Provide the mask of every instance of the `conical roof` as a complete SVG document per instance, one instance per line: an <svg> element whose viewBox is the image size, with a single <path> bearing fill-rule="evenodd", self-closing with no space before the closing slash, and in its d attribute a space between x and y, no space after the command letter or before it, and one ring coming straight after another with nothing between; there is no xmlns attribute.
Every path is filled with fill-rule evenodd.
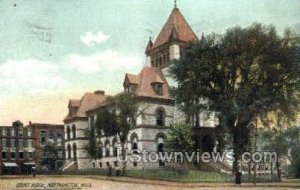
<svg viewBox="0 0 300 190"><path fill-rule="evenodd" d="M153 48L155 48L164 44L175 37L176 37L176 40L187 42L194 41L198 39L197 37L183 16L180 11L176 6L172 11L167 21L160 32L154 43Z"/></svg>

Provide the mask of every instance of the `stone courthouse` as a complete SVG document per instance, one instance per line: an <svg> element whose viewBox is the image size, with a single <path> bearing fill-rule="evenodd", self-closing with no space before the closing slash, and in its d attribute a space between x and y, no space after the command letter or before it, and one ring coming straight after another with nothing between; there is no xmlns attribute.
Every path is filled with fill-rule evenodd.
<svg viewBox="0 0 300 190"><path fill-rule="evenodd" d="M127 148L130 150L135 149L151 151L163 151L166 138L166 130L171 124L185 119L185 116L176 108L174 98L170 95L169 86L172 82L167 76L169 66L172 60L179 59L182 52L186 44L198 40L198 38L189 25L178 8L175 6L170 15L154 42L150 38L145 51L146 57L146 63L144 68L137 74L125 74L123 85L125 92L131 92L136 94L139 99L139 109L143 111L143 116L138 116L136 127L130 131ZM85 130L95 124L97 117L97 113L106 102L107 96L104 91L97 91L93 93L87 93L79 99L70 100L68 105L69 111L64 120L65 126L65 152L66 160L64 170L92 168L106 168L110 166L115 167L119 165L116 157L119 153L118 148L120 145L118 138L113 136L97 139L97 146L100 153L98 159L94 160L89 157L84 148L89 141L84 135ZM207 114L201 113L201 117L199 133L199 141L197 145L199 149L212 149L217 139L214 133L214 128L218 124L213 114ZM128 163L128 167L147 168L159 167L165 164L161 162L155 163Z"/></svg>

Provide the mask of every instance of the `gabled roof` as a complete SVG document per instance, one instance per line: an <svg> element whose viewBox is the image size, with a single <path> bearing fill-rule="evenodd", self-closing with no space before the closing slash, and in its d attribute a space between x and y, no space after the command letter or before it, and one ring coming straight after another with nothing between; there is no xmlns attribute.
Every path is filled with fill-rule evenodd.
<svg viewBox="0 0 300 190"><path fill-rule="evenodd" d="M125 79L127 79L130 84L138 84L138 76L136 75L131 74L127 73L126 72Z"/></svg>
<svg viewBox="0 0 300 190"><path fill-rule="evenodd" d="M153 49L164 44L170 40L170 38L172 39L176 38L175 39L183 42L187 42L194 41L198 39L197 37L183 16L180 11L176 6L172 11L167 21L160 32L153 45Z"/></svg>
<svg viewBox="0 0 300 190"><path fill-rule="evenodd" d="M71 99L69 102L69 107L79 107L80 105L80 100L75 99Z"/></svg>
<svg viewBox="0 0 300 190"><path fill-rule="evenodd" d="M79 118L83 118L87 117L86 115L86 111L93 109L99 106L105 102L108 96L103 94L95 93L85 93L83 97L78 101L79 100L70 100L69 102L69 106L74 105L74 107L75 109L78 103L79 105L77 110L73 113L67 115L64 120L65 121L72 119ZM70 106L69 109L71 108Z"/></svg>
<svg viewBox="0 0 300 190"><path fill-rule="evenodd" d="M144 67L141 72L137 75L130 75L133 76L137 81L137 90L134 92L139 96L144 97L148 97L166 99L173 99L170 94L169 91L169 86L162 72L159 68L151 67ZM156 94L153 87L153 83L158 83L162 84L163 94L162 96ZM124 83L124 85L127 79L128 81L128 74L126 74Z"/></svg>

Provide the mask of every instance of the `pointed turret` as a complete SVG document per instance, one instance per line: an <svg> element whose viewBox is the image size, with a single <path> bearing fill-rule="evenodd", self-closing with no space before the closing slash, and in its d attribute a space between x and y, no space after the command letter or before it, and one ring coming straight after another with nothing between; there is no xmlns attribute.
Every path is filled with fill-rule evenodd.
<svg viewBox="0 0 300 190"><path fill-rule="evenodd" d="M155 40L153 44L150 38L145 52L146 54L146 66L156 67L162 69L163 73L167 75L167 70L172 60L179 59L183 49L185 48L187 43L199 40L177 7L176 0L174 6L174 7L166 22Z"/></svg>
<svg viewBox="0 0 300 190"><path fill-rule="evenodd" d="M149 37L149 40L145 51L146 55L150 50L151 52L152 46L153 48L153 43L151 37Z"/></svg>
<svg viewBox="0 0 300 190"><path fill-rule="evenodd" d="M160 32L154 43L153 48L155 48L164 44L168 42L170 37L172 33L176 32L177 38L179 41L183 42L187 42L194 41L198 39L197 37L181 13L179 9L175 6L172 11L167 21Z"/></svg>

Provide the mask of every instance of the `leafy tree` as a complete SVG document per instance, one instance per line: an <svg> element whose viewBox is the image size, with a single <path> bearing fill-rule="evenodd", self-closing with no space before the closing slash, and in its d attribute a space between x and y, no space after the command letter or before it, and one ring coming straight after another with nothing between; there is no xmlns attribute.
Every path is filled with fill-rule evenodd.
<svg viewBox="0 0 300 190"><path fill-rule="evenodd" d="M138 111L138 101L137 97L133 94L129 93L122 93L108 99L107 101L107 105L105 106L98 112L95 126L87 132L87 136L90 140L87 146L87 150L92 157L97 157L97 149L95 140L97 137L108 136L117 136L120 141L122 153L122 159L125 160L126 156L127 141L129 133L136 124L136 118L143 113ZM123 162L123 173L126 169L126 162Z"/></svg>
<svg viewBox="0 0 300 190"><path fill-rule="evenodd" d="M287 156L291 162L291 166L293 173L296 178L300 178L300 138L300 127L289 127L284 133L285 142L287 143L288 148L288 152Z"/></svg>
<svg viewBox="0 0 300 190"><path fill-rule="evenodd" d="M97 152L98 148L97 150L96 139L95 128L96 127L92 126L91 127L86 129L84 132L84 136L88 139L88 143L86 144L85 144L84 148L85 150L91 158L96 159L97 157Z"/></svg>
<svg viewBox="0 0 300 190"><path fill-rule="evenodd" d="M288 158L291 163L291 167L296 177L297 173L297 167L299 167L300 155L299 151L300 147L300 128L296 127L290 127L284 130L280 128L279 129L275 128L269 129L260 129L259 132L259 147L258 147L260 151L273 151L277 153L277 158L276 162L277 174L279 179L281 178L279 170L280 168L280 160L283 158Z"/></svg>
<svg viewBox="0 0 300 190"><path fill-rule="evenodd" d="M232 135L235 160L233 167L233 172L238 172L238 162L242 152L246 150L249 143L250 129L248 128L249 124L259 118L265 125L269 123L267 116L272 112L277 113L278 117L283 119L290 120L295 119L295 114L299 108L299 90L300 86L299 77L300 77L299 38L294 36L290 31L285 32L283 37L278 36L273 26L264 26L260 24L254 24L248 28L235 27L227 30L226 34L219 40L212 36L208 37L204 40L191 44L186 48L180 60L174 62L171 66L170 75L177 84L173 91L177 101L183 108L186 113L189 108L194 109L193 114L197 114L201 111L200 107L201 100L206 100L206 109L217 112L222 127L227 127Z"/></svg>
<svg viewBox="0 0 300 190"><path fill-rule="evenodd" d="M193 128L191 125L183 123L176 123L172 125L167 129L167 138L168 140L166 144L167 149L171 151L182 152L191 152L194 148L194 142L193 135L194 137Z"/></svg>
<svg viewBox="0 0 300 190"><path fill-rule="evenodd" d="M41 159L40 161L40 165L44 166L50 171L51 171L55 170L55 166L56 162L59 158L58 152L57 148L54 143L52 143L48 142L44 147L42 151Z"/></svg>

